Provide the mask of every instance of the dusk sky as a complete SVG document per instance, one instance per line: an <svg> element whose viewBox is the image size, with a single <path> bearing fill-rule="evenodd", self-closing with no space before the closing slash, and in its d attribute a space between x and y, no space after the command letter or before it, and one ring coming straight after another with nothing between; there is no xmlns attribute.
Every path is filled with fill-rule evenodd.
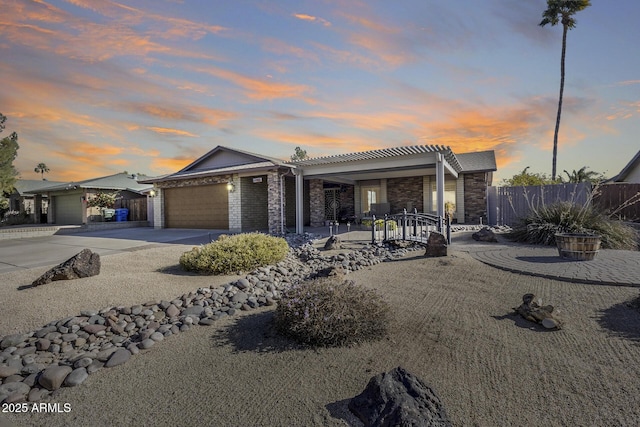
<svg viewBox="0 0 640 427"><path fill-rule="evenodd" d="M298 145L313 157L405 145L432 144L449 146L456 152L495 150L499 165L494 184L530 166L532 171L551 175L552 148L560 78L561 27L539 27L546 0L409 0L387 1L333 0L234 0L147 0L114 2L107 0L3 0L0 9L0 110L8 119L3 137L16 130L20 146L15 164L22 179L39 179L33 168L42 161L52 170L44 177L58 181L80 180L126 171L156 176L176 171L220 144L287 160ZM588 168L611 176L619 172L640 148L640 0L592 0L592 6L576 15L577 27L568 33L564 106L559 139L558 171Z"/></svg>

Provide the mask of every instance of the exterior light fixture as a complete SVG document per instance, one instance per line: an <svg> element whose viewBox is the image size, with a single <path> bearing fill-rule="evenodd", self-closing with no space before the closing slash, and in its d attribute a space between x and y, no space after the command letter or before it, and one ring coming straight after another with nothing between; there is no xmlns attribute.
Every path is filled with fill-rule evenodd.
<svg viewBox="0 0 640 427"><path fill-rule="evenodd" d="M235 184L231 181L229 182L228 182L226 187L227 187L228 192L231 193L235 191Z"/></svg>
<svg viewBox="0 0 640 427"><path fill-rule="evenodd" d="M149 191L150 198L151 197L155 197L156 195L156 191L152 189L152 190Z"/></svg>

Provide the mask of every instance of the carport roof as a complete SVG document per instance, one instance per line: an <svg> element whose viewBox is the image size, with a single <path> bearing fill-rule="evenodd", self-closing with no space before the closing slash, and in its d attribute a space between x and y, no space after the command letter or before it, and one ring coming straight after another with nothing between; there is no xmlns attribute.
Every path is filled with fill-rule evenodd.
<svg viewBox="0 0 640 427"><path fill-rule="evenodd" d="M31 193L40 193L60 191L79 188L105 190L125 190L140 193L151 188L151 185L138 183L138 179L141 175L122 173L117 174L75 182L58 183L53 185L40 187L36 190L32 190Z"/></svg>

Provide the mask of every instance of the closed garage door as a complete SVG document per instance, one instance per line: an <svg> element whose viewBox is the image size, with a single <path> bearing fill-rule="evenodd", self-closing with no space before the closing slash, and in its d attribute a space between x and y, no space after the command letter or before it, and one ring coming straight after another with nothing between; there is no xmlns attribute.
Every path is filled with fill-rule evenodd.
<svg viewBox="0 0 640 427"><path fill-rule="evenodd" d="M79 192L67 195L54 196L54 207L55 223L61 225L78 224L82 224L83 217L82 216L82 211L83 207L81 198L83 194Z"/></svg>
<svg viewBox="0 0 640 427"><path fill-rule="evenodd" d="M170 228L224 229L229 229L228 206L228 193L225 184L216 184L190 187L172 188L163 190L165 209L165 227Z"/></svg>

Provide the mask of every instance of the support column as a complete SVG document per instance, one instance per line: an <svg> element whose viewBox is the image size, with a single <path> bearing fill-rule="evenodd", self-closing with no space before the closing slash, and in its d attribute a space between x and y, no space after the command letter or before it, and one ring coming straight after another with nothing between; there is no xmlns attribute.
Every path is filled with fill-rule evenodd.
<svg viewBox="0 0 640 427"><path fill-rule="evenodd" d="M304 234L304 182L303 171L299 169L294 169L295 179L296 203L295 211L296 213L295 217L296 219L296 234Z"/></svg>
<svg viewBox="0 0 640 427"><path fill-rule="evenodd" d="M163 190L162 188L155 188L156 196L152 198L153 208L153 225L155 229L160 229L165 227L164 199Z"/></svg>
<svg viewBox="0 0 640 427"><path fill-rule="evenodd" d="M34 221L32 221L36 224L40 224L41 222L42 206L42 195L37 193L34 197L34 204L33 209Z"/></svg>
<svg viewBox="0 0 640 427"><path fill-rule="evenodd" d="M232 189L228 191L228 208L229 228L229 232L234 233L240 233L242 230L242 205L241 201L242 191L242 181L237 174L234 174L231 179Z"/></svg>
<svg viewBox="0 0 640 427"><path fill-rule="evenodd" d="M48 193L47 196L48 201L47 214L47 223L50 224L55 224L55 197L50 194L52 193Z"/></svg>
<svg viewBox="0 0 640 427"><path fill-rule="evenodd" d="M444 188L445 184L444 171L444 161L442 153L437 153L436 174L436 180L437 202L437 214L440 218L444 218Z"/></svg>

